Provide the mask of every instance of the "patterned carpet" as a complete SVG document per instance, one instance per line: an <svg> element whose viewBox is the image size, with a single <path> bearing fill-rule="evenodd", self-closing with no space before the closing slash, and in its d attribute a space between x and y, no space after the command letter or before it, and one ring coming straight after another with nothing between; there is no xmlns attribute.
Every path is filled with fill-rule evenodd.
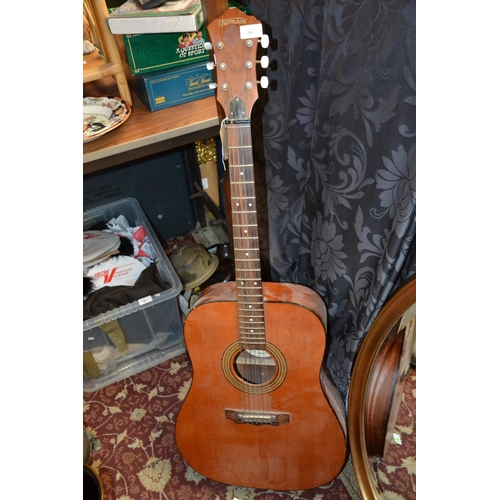
<svg viewBox="0 0 500 500"><path fill-rule="evenodd" d="M91 465L100 477L103 490L103 500L329 500L361 500L350 460L339 476L330 483L314 489L303 491L275 491L229 486L204 478L186 465L176 446L174 432L176 417L191 382L191 365L187 354L183 354L155 367L92 393L84 393L83 423L92 439L101 447L92 453ZM387 458L376 463L378 479L384 491L383 498L387 500L415 499L415 396L416 374L414 370L410 374L396 428L402 439L402 444L392 443Z"/></svg>

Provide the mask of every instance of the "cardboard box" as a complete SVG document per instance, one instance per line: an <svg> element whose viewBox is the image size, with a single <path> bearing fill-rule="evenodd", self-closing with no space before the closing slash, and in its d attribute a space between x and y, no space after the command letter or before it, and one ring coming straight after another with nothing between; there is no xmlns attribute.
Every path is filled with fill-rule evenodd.
<svg viewBox="0 0 500 500"><path fill-rule="evenodd" d="M110 32L115 35L157 33L178 33L188 31L197 31L204 23L203 7L200 0L186 0L174 2L164 2L164 4L152 9L145 9L135 0L126 0L123 4L112 10L106 20Z"/></svg>
<svg viewBox="0 0 500 500"><path fill-rule="evenodd" d="M218 207L220 206L219 197L219 184L218 167L216 162L211 161L199 165L200 172L203 190L204 190L216 206Z"/></svg>
<svg viewBox="0 0 500 500"><path fill-rule="evenodd" d="M196 63L166 70L153 72L135 76L134 81L137 93L149 108L153 111L166 108L187 102L196 100L214 95L214 90L209 88L209 84L213 81L211 71L207 70L205 63Z"/></svg>
<svg viewBox="0 0 500 500"><path fill-rule="evenodd" d="M201 29L201 41L198 37L198 32L193 32L187 33L191 46L182 46L184 33L158 33L135 35L124 35L123 39L128 60L132 75L148 73L148 72L164 70L175 67L198 62L209 61L209 52L204 48L204 43L207 39L207 35L205 25Z"/></svg>
<svg viewBox="0 0 500 500"><path fill-rule="evenodd" d="M181 47L185 32L167 33L125 34L123 39L128 61L132 75L140 74L167 69L197 62L210 61L209 53L204 46L204 42L209 40L204 23L200 28L202 40L199 40L197 31L188 32L189 40L193 46ZM249 15L249 8L234 1L229 0L228 6L238 8Z"/></svg>

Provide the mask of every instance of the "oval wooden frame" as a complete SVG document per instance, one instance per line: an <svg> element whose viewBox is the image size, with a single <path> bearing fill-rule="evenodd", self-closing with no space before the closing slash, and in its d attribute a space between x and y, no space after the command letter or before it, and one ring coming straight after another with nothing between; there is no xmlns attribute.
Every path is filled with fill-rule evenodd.
<svg viewBox="0 0 500 500"><path fill-rule="evenodd" d="M369 382L377 356L385 340L394 325L411 306L416 303L416 275L414 275L399 288L383 307L364 338L356 359L352 373L348 401L348 432L354 470L362 496L366 500L381 500L377 488L377 482L371 467L367 451L364 429L365 417L365 407Z"/></svg>

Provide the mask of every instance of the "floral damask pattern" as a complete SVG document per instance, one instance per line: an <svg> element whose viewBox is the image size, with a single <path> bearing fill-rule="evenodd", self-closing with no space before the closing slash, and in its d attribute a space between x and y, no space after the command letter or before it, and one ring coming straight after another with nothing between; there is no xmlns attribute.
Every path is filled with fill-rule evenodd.
<svg viewBox="0 0 500 500"><path fill-rule="evenodd" d="M307 491L283 491L261 490L217 483L197 473L185 463L176 446L174 433L177 414L189 388L192 376L192 369L188 356L184 354L133 376L92 393L84 393L83 421L87 431L101 443L101 448L92 453L91 466L97 471L103 488L104 500L329 500L361 500L351 463L347 463L342 473L328 484ZM400 496L393 499L410 498L400 485L404 484L413 493L412 486L405 477L410 473L414 480L414 454L408 455L406 439L414 439L414 426L405 414L406 421L397 421L397 431L401 434L404 444L393 451L377 466L385 490ZM404 399L405 408L414 408L414 394L410 393ZM200 422L199 432L203 432L203 423Z"/></svg>
<svg viewBox="0 0 500 500"><path fill-rule="evenodd" d="M276 84L256 104L253 115L254 144L257 171L266 172L260 188L262 203L259 207L262 224L268 226L268 242L261 244L268 249L272 280L306 284L321 293L329 312L327 366L344 398L347 394L354 359L365 334L391 292L415 272L416 216L415 129L415 0L289 0L285 1L247 0L253 15L260 19L273 40L267 55L274 61L266 75Z"/></svg>

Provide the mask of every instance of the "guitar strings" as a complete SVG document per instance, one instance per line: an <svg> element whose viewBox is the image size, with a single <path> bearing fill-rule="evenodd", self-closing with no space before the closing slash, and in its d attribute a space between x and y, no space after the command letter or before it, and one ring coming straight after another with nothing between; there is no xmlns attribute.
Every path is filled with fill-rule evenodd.
<svg viewBox="0 0 500 500"><path fill-rule="evenodd" d="M257 416L258 407L257 400L255 396L255 388L254 384L261 382L256 371L258 369L255 357L247 350L246 354L250 354L249 358L250 364L250 387L252 391L250 400L253 405L251 405L251 411ZM240 168L244 169L245 175L241 175L247 182L251 180L248 164L253 162L249 162L251 154L249 156L247 149L243 149L238 151L243 154L238 155L240 165L244 164L245 166ZM245 197L249 198L252 205L254 201L252 189L252 184L243 184L241 191ZM249 230L248 224L251 214L245 213L250 211L245 205L241 219L242 224L245 224L245 231ZM245 286L248 286L248 279L250 278L249 261L245 259L242 259L244 270L245 268ZM242 81L241 95L245 96L245 87L244 83L249 81L248 78L248 70L246 64L244 64L244 77ZM252 313L247 310L248 303L252 298L249 299L248 294L248 288L245 288L245 318L247 321L247 315L252 316ZM246 145L243 141L243 129L246 135L250 132L246 129L238 128L238 145ZM250 247L251 240L241 240L245 244L241 246L244 247L245 251ZM248 47L245 42L245 63L248 59L247 54L249 52ZM244 106L248 109L249 119L251 111L249 108L249 103L245 101ZM253 331L248 329L248 325L246 325L245 334L251 333ZM249 323L253 318L248 318Z"/></svg>
<svg viewBox="0 0 500 500"><path fill-rule="evenodd" d="M241 274L242 270L239 255L239 247L237 229L234 220L239 221L240 215L237 201L240 195L238 190L238 186L235 182L235 177L234 173L236 165L240 163L239 158L235 157L238 150L234 147L238 142L239 138L235 141L235 133L233 119L238 117L230 117L231 119L225 122L229 167L229 173L231 197L233 226L233 247L235 263L236 296L236 309L237 317L238 335L240 342L240 350L235 359L235 363L240 362L240 367L234 366L240 377L245 381L244 337L243 318L241 313L241 309L243 289L240 285ZM243 412L247 412L250 408L251 398L247 391L243 389ZM226 94L227 101L226 108L229 115L231 112L231 107L230 96L232 93L229 88Z"/></svg>
<svg viewBox="0 0 500 500"><path fill-rule="evenodd" d="M243 164L247 165L244 168L248 175L244 177L251 182L244 186L250 189L248 195L251 199L252 207L248 207L244 215L247 225L247 232L258 239L248 241L250 245L247 245L249 258L259 259L256 263L246 260L245 265L248 270L247 275L255 276L258 287L258 295L255 290L251 284L252 296L259 295L256 301L253 296L248 302L256 302L248 307L256 307L249 315L256 321L264 321L262 280L260 269L260 253L257 222L255 178L253 160L253 148L245 149ZM252 355L252 383L256 383L252 399L257 407L251 410L257 410L255 415L259 415L258 411L267 411L267 396L259 391L260 397L255 397L257 385L262 385L265 381L264 363L266 358L260 355L266 349L265 342L262 348L256 343L257 350ZM243 87L248 82L255 84L255 64L245 64L253 58L245 57ZM249 121L244 130L251 146L251 112L250 105L248 105L248 117ZM255 330L259 331L259 341L266 340L265 325L264 322ZM256 47L250 47L245 43L247 54L256 54ZM243 142L240 136L240 145ZM238 133L243 133L241 128ZM241 94L244 95L244 87ZM249 224L253 224L251 229Z"/></svg>
<svg viewBox="0 0 500 500"><path fill-rule="evenodd" d="M241 367L236 367L248 390L243 391L244 409L255 418L268 410L268 399L261 387L269 378L265 366L268 359L274 364L274 357L267 357L263 301L262 279L260 269L260 252L258 235L253 155L251 136L250 108L247 123L235 122L240 116L231 116L229 120L225 118L222 123L226 131L229 163L233 217L237 224L233 224L233 245L235 256L236 269L240 269L240 276L235 276L236 280L238 327L240 343L240 352L237 357ZM255 81L254 75L250 75L249 70L255 71L253 64L247 66L246 62L251 60L245 54L240 93L244 102L243 109L248 105L244 98L246 90L246 83ZM229 91L226 94L226 110L230 115L231 109L230 98L237 95ZM245 41L246 53L256 48L248 47Z"/></svg>

